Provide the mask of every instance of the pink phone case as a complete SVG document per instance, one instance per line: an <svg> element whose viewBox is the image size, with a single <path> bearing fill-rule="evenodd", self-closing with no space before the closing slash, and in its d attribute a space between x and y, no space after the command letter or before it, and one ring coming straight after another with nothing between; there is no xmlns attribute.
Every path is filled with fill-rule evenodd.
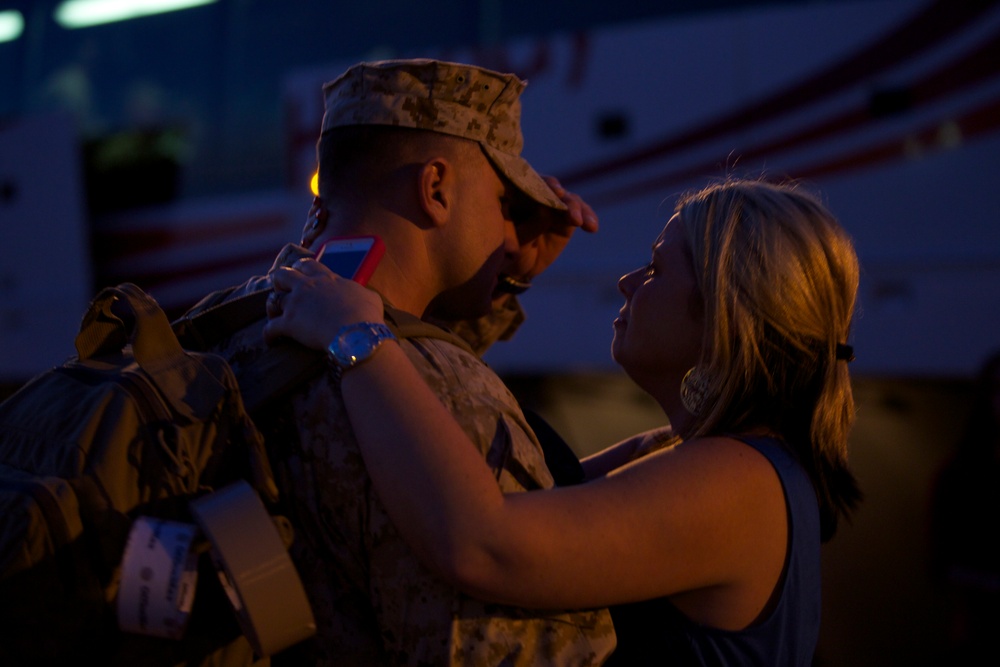
<svg viewBox="0 0 1000 667"><path fill-rule="evenodd" d="M340 276L349 278L365 286L376 268L385 251L384 243L378 236L372 235L333 237L322 245L317 252L316 259L325 265Z"/></svg>

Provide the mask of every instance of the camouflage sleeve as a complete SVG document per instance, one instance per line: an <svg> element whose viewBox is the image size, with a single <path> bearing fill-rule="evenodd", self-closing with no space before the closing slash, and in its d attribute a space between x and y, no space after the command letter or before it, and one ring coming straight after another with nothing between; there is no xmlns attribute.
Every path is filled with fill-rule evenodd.
<svg viewBox="0 0 1000 667"><path fill-rule="evenodd" d="M499 665L601 665L616 645L614 632L607 609L573 610L529 610L488 603L447 588L419 589L410 581L395 620L383 615L382 623L390 630L394 645L388 652L396 656L421 654L432 658L432 663L458 666ZM554 481L545 466L543 452L510 391L480 359L441 340L420 339L405 347L419 371L451 411L495 472L500 487L507 493L551 487ZM427 651L443 646L448 653L436 656ZM413 619L416 607L422 610L417 621ZM404 608L409 614L409 620L401 614ZM386 593L392 585L386 582Z"/></svg>

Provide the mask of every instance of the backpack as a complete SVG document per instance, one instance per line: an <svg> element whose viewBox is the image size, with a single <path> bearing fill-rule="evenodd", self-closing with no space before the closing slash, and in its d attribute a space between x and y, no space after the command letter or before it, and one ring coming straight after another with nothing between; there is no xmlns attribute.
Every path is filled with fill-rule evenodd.
<svg viewBox="0 0 1000 667"><path fill-rule="evenodd" d="M225 359L199 350L263 317L267 290L229 301L173 326L155 300L133 284L124 284L99 291L84 315L75 343L77 356L34 377L0 405L0 664L60 664L89 657L103 664L249 664L265 658L234 611L224 575L213 589L221 563L197 557L198 587L182 641L120 632L114 604L121 585L122 558L138 516L193 523L191 502L234 484L248 485L274 515L279 497L261 434L249 412L325 367L313 352L290 343L265 356L265 370L251 368L241 386ZM275 517L284 548L291 543L290 530Z"/></svg>

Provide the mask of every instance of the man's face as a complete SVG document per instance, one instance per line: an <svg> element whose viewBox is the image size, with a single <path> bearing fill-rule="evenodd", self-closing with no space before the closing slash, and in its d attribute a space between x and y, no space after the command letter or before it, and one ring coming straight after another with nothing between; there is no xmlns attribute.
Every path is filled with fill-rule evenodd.
<svg viewBox="0 0 1000 667"><path fill-rule="evenodd" d="M505 201L505 218L513 222L516 238L516 250L508 255L500 272L518 279L532 279L538 258L538 240L552 230L552 216L559 213L539 204L504 178L507 187Z"/></svg>
<svg viewBox="0 0 1000 667"><path fill-rule="evenodd" d="M515 258L518 249L517 236L510 215L510 200L516 190L500 177L487 158L478 149L468 152L458 163L458 187L455 210L449 222L445 274L450 287L433 302L430 309L432 315L449 319L478 317L489 312L498 274Z"/></svg>

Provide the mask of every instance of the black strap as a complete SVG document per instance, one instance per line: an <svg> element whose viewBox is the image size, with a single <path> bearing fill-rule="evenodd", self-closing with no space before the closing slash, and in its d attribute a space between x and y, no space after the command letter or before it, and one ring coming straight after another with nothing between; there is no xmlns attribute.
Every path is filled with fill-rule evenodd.
<svg viewBox="0 0 1000 667"><path fill-rule="evenodd" d="M252 292L233 299L225 300L234 288L230 288L206 297L219 302L194 314L186 314L172 324L175 333L185 349L208 350L229 336L266 316L266 302L272 290L268 288Z"/></svg>
<svg viewBox="0 0 1000 667"><path fill-rule="evenodd" d="M581 483L585 480L585 472L576 454L554 428L537 413L532 410L521 406L528 424L534 432L542 447L546 465L551 473L557 486L569 486Z"/></svg>

